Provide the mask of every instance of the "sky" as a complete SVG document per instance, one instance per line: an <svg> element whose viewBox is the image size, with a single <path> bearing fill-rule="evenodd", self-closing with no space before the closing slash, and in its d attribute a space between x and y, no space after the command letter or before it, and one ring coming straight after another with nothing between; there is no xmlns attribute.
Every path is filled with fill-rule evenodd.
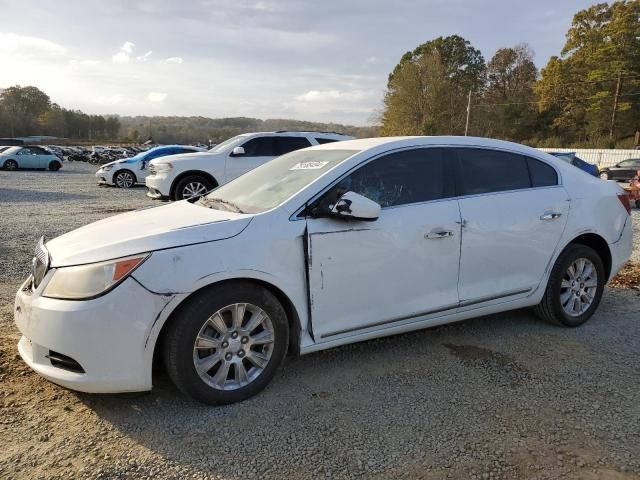
<svg viewBox="0 0 640 480"><path fill-rule="evenodd" d="M470 41L489 60L497 49L526 42L534 49L536 64L542 68L550 56L560 54L573 14L595 2L581 0L396 0L387 2L368 0L277 1L261 0L57 0L0 0L0 87L34 85L46 92L59 105L95 114L146 115L283 118L362 125L372 124L380 113L387 77L403 53L435 37L458 34Z"/></svg>

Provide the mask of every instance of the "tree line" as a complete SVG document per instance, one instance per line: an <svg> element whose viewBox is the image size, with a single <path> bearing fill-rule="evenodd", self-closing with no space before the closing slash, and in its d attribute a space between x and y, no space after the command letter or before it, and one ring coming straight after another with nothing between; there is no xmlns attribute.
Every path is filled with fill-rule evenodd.
<svg viewBox="0 0 640 480"><path fill-rule="evenodd" d="M526 43L499 49L487 63L480 52L461 36L454 35L431 40L404 54L389 76L381 117L381 135L475 135L507 139L539 146L576 146L608 147L634 145L634 133L640 128L640 2L632 0L597 4L576 13L567 34L564 47L558 56L553 56L541 71L536 68L532 50Z"/></svg>
<svg viewBox="0 0 640 480"><path fill-rule="evenodd" d="M14 86L0 91L0 137L20 137L32 135L48 135L73 139L89 140L106 139L117 139L120 129L120 122L116 116L89 115L77 110L68 110L52 102L47 94L32 86L23 87Z"/></svg>

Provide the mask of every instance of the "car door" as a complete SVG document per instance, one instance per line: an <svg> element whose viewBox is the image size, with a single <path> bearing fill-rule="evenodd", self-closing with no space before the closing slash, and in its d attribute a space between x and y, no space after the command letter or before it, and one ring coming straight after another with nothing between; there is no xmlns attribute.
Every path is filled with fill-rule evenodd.
<svg viewBox="0 0 640 480"><path fill-rule="evenodd" d="M459 287L461 308L473 308L478 304L486 302L501 302L530 294L539 284L558 244L566 223L569 209L569 198L563 187L559 185L557 172L551 165L536 159L511 152L476 148L456 148L457 156L456 186L462 220L462 236Z"/></svg>
<svg viewBox="0 0 640 480"><path fill-rule="evenodd" d="M23 147L17 154L17 160L19 168L23 168L32 169L41 168L41 160L38 155L36 151L30 147Z"/></svg>
<svg viewBox="0 0 640 480"><path fill-rule="evenodd" d="M239 146L244 149L244 154L236 155L230 152L225 163L225 183L272 159L277 156L275 138L274 136L253 137Z"/></svg>
<svg viewBox="0 0 640 480"><path fill-rule="evenodd" d="M379 329L410 322L423 315L442 315L445 311L456 308L458 301L457 289L460 242L460 216L457 202L453 197L452 175L447 175L444 148L423 148L406 150L386 155L370 161L342 179L319 200L317 207L310 207L311 211L324 211L347 191L353 191L377 202L382 206L379 218L373 222L352 221L330 218L307 218L308 273L312 326L316 341L330 340L370 329Z"/></svg>

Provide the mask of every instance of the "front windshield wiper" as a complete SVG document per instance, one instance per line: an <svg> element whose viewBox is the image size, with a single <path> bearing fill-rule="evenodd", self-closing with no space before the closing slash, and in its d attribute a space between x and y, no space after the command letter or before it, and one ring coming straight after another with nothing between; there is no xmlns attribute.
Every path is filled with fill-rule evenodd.
<svg viewBox="0 0 640 480"><path fill-rule="evenodd" d="M206 206L210 207L214 204L222 205L226 207L232 211L239 213L246 213L242 209L232 202L223 199L217 198L203 197L196 203L200 203Z"/></svg>

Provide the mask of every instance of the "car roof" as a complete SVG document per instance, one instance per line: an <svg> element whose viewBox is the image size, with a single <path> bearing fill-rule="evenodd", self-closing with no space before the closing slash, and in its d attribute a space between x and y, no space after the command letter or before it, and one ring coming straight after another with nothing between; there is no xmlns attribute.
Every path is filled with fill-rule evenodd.
<svg viewBox="0 0 640 480"><path fill-rule="evenodd" d="M328 138L352 139L353 137L338 132L316 131L278 130L280 131L273 131L251 132L243 134L237 136L244 136L248 137L253 136L280 136L284 135L291 136L300 136L304 137L311 136L317 137Z"/></svg>
<svg viewBox="0 0 640 480"><path fill-rule="evenodd" d="M523 154L540 157L548 154L524 145L506 141L488 138L464 136L405 136L401 137L379 137L360 139L347 140L340 142L329 143L311 147L314 149L322 149L345 150L350 149L363 151L366 150L378 149L378 147L385 147L384 150L391 148L400 148L414 146L471 146L501 149L517 151Z"/></svg>

